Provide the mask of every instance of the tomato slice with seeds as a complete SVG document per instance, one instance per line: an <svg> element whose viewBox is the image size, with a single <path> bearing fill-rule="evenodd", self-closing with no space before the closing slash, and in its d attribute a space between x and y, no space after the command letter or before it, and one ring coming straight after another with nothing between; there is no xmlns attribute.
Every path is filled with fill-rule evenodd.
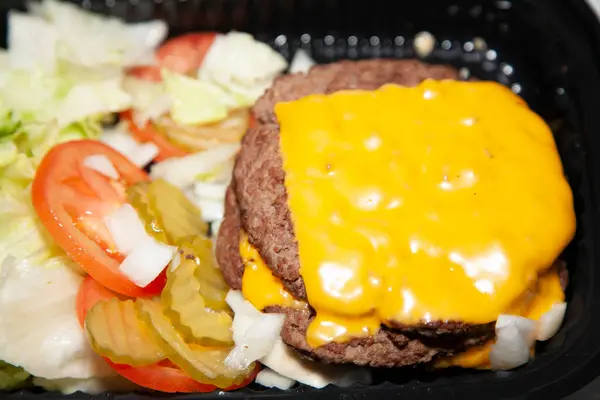
<svg viewBox="0 0 600 400"><path fill-rule="evenodd" d="M119 271L119 267L125 256L117 252L104 223L104 218L126 202L125 190L128 186L149 180L148 175L115 150L98 141L88 140L80 140L59 144L49 151L38 167L32 186L33 205L43 224L58 245L86 272L102 285L111 290L130 297L151 296L159 294L164 286L164 278L159 277L145 288L138 287ZM83 165L85 158L94 155L105 155L119 173L119 181L113 180L94 170Z"/></svg>
<svg viewBox="0 0 600 400"><path fill-rule="evenodd" d="M253 382L260 369L259 364L241 384L222 389L212 385L203 384L191 378L169 360L164 360L156 364L139 367L113 363L110 359L104 358L107 363L120 375L139 386L166 393L204 393L218 390L229 391L241 388ZM107 301L119 295L103 287L91 277L87 276L83 281L78 292L76 307L78 319L83 329L87 313L98 301Z"/></svg>

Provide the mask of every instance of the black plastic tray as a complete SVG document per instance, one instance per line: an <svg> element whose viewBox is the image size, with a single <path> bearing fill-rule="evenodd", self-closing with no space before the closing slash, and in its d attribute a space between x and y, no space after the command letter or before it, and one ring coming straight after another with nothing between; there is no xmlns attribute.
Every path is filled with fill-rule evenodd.
<svg viewBox="0 0 600 400"><path fill-rule="evenodd" d="M320 63L329 62L344 58L353 59L379 57L409 58L415 56L412 43L415 34L423 30L433 33L437 39L436 48L426 61L452 64L479 78L496 80L511 87L551 124L574 193L578 222L577 236L565 254L571 276L571 282L567 294L569 305L564 325L556 337L538 349L538 354L530 364L512 372L483 372L464 370L428 372L415 369L377 371L375 385L345 389L333 387L317 390L301 386L285 392L251 387L236 392L171 396L159 394L130 394L113 396L125 400L155 397L185 399L242 399L374 399L395 397L452 399L509 398L558 399L574 392L600 374L600 277L597 251L600 247L598 196L600 192L600 27L594 14L582 0L448 1L400 1L368 0L360 3L349 0L84 0L74 2L92 10L118 16L134 22L159 17L169 23L173 35L192 30L248 31L270 44L289 59L299 47L305 49ZM91 397L81 394L66 396L34 390L0 394L4 399L82 399ZM2 0L0 6L0 22L6 31L6 10L25 6L22 0ZM488 48L480 49L474 45L475 37L484 39ZM100 395L97 399L112 399L113 395Z"/></svg>

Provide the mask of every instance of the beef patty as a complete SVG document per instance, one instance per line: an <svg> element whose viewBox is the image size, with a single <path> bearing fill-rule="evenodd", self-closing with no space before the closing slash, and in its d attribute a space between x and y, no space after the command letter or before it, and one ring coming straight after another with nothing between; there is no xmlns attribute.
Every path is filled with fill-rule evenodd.
<svg viewBox="0 0 600 400"><path fill-rule="evenodd" d="M247 232L250 243L255 246L269 268L297 298L306 299L306 291L300 272L298 249L287 201L279 142L279 129L273 107L278 102L295 100L310 94L326 94L347 89L374 90L387 83L413 87L426 79L458 79L458 72L453 67L428 65L414 60L369 60L353 62L348 61L313 67L308 74L294 74L281 77L256 103L252 111L258 123L246 133L234 167L233 178L226 197L225 217L220 229L217 242L216 255L227 283L234 289L240 289L244 267L239 252L239 236L241 228ZM310 347L306 340L306 331L314 315L314 310L283 309L272 307L265 311L286 313L286 319L281 335L285 342L308 357L329 363L351 363L376 367L405 366L428 362L438 355L450 355L489 340L494 334L494 324L470 325L457 321L428 323L420 326L394 325L394 329L383 327L375 336L353 340L347 343L331 343L315 349Z"/></svg>
<svg viewBox="0 0 600 400"><path fill-rule="evenodd" d="M279 142L279 129L274 112L274 105L278 102L296 100L310 94L332 93L340 90L353 89L375 90L385 84L390 83L406 86L415 86L427 78L440 79L458 79L458 73L453 67L428 65L414 60L370 60L356 62L346 61L312 68L308 74L293 74L279 78L274 84L257 102L252 110L258 122L257 126L247 132L242 141L242 148L238 156L233 176L243 226L248 234L250 242L256 247L266 263L292 293L300 298L306 298L306 291L300 273L298 250L287 201Z"/></svg>
<svg viewBox="0 0 600 400"><path fill-rule="evenodd" d="M391 329L383 327L375 336L357 339L344 343L331 343L315 349L310 347L306 340L306 332L310 323L314 317L314 311L310 309L296 309L276 307L267 307L266 312L284 313L286 317L281 333L282 340L305 357L328 363L367 365L373 367L400 367L430 362L435 356L451 355L476 345L481 344L493 337L494 331L493 324L474 326L462 324L439 324L426 328L417 329L406 327ZM225 217L220 227L216 250L217 258L226 281L234 289L241 290L244 267L239 250L240 231L242 226L235 188L237 186L233 182L226 195Z"/></svg>

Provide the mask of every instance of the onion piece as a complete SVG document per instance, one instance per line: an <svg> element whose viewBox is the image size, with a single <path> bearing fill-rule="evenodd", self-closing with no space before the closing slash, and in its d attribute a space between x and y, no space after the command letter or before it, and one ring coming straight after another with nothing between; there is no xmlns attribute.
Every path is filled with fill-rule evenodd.
<svg viewBox="0 0 600 400"><path fill-rule="evenodd" d="M83 165L88 168L92 169L114 180L118 180L120 177L119 173L111 162L106 156L101 154L87 156L83 161Z"/></svg>
<svg viewBox="0 0 600 400"><path fill-rule="evenodd" d="M291 388L291 387L297 382L278 373L268 368L265 368L260 371L256 377L255 382L265 387L272 388L277 388L281 390L287 390Z"/></svg>
<svg viewBox="0 0 600 400"><path fill-rule="evenodd" d="M199 207L201 211L202 219L207 222L211 222L216 221L223 219L224 215L224 205L223 200L214 200L197 198L194 203Z"/></svg>
<svg viewBox="0 0 600 400"><path fill-rule="evenodd" d="M215 238L217 238L219 233L220 228L223 221L223 219L218 219L220 220L213 221L211 226L214 239Z"/></svg>
<svg viewBox="0 0 600 400"><path fill-rule="evenodd" d="M158 153L158 148L152 143L143 143L141 144L134 139L127 133L123 132L120 127L117 129L109 129L105 130L100 138L100 140L125 156L133 163L142 168L146 166Z"/></svg>
<svg viewBox="0 0 600 400"><path fill-rule="evenodd" d="M355 383L362 383L367 384L371 383L371 375L369 370L364 368L345 366L333 366L302 359L282 341L278 334L274 344L269 352L260 359L261 363L279 374L292 380L297 381L316 388L321 388L331 384L342 386L350 386ZM238 335L243 336L249 329L257 329L256 336L260 339L264 337L259 333L265 329L258 323L264 314L257 310L252 304L245 300L241 292L230 290L226 298L228 304L234 312L233 332L234 340L238 346Z"/></svg>
<svg viewBox="0 0 600 400"><path fill-rule="evenodd" d="M158 147L153 143L147 142L149 143L143 143L138 145L136 149L134 149L130 155L131 161L138 166L142 168L149 164L154 158L158 155L159 151Z"/></svg>
<svg viewBox="0 0 600 400"><path fill-rule="evenodd" d="M500 315L497 320L495 329L496 333L496 341L492 346L489 357L492 369L495 370L508 370L513 369L525 364L529 361L531 348L535 342L536 330L536 321L531 320L523 317L510 315Z"/></svg>
<svg viewBox="0 0 600 400"><path fill-rule="evenodd" d="M279 337L280 333L285 317L283 314L268 314L260 312L244 300L242 301L248 304L229 306L233 308L236 307L238 311L235 311L233 323L232 327L235 346L224 361L225 365L234 369L245 369L252 363L267 355L272 349ZM231 301L231 296L238 298L234 302L240 303L239 297L241 293L237 295L230 292L226 298L228 305Z"/></svg>
<svg viewBox="0 0 600 400"><path fill-rule="evenodd" d="M145 287L157 278L164 269L171 261L177 249L176 247L167 245L159 242L149 236L145 241L135 247L125 259L120 266L120 271L139 287Z"/></svg>
<svg viewBox="0 0 600 400"><path fill-rule="evenodd" d="M539 341L546 341L553 337L558 331L563 322L566 311L567 305L565 302L555 304L546 312L541 316L537 323L536 339Z"/></svg>
<svg viewBox="0 0 600 400"><path fill-rule="evenodd" d="M162 178L179 188L186 188L194 183L198 175L212 173L216 168L229 161L235 156L240 147L239 143L221 144L211 149L179 158L172 158L157 164L152 167L151 176L154 179Z"/></svg>
<svg viewBox="0 0 600 400"><path fill-rule="evenodd" d="M203 182L195 182L193 191L195 196L199 198L203 198L207 199L223 201L225 198L226 191L229 183Z"/></svg>
<svg viewBox="0 0 600 400"><path fill-rule="evenodd" d="M178 267L180 266L181 262L181 256L180 252L176 252L170 264L170 272L175 272Z"/></svg>
<svg viewBox="0 0 600 400"><path fill-rule="evenodd" d="M365 368L346 366L335 366L324 364L302 359L279 338L269 354L261 359L260 362L278 373L289 378L318 389L325 387L331 384L344 387L350 386L356 383L370 384L372 380L370 371Z"/></svg>
<svg viewBox="0 0 600 400"><path fill-rule="evenodd" d="M118 252L125 255L129 255L134 249L148 239L148 235L142 222L133 206L129 204L124 204L112 213L104 217L104 221Z"/></svg>

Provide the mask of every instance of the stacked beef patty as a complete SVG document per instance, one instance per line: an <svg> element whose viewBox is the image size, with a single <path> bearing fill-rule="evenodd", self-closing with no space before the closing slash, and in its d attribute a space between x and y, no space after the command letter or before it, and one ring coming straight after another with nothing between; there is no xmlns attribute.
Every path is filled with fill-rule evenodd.
<svg viewBox="0 0 600 400"><path fill-rule="evenodd" d="M311 94L327 94L342 90L353 89L374 90L387 83L413 87L426 79L458 79L458 72L453 67L428 65L414 60L369 60L356 62L348 61L313 67L308 74L294 74L280 77L255 105L253 111L257 124L247 132L242 141L242 146L236 160L232 182L227 191L225 217L219 232L216 251L217 258L227 283L234 289L241 289L244 269L239 250L240 230L246 230L250 242L257 250L274 275L279 278L288 290L299 299L306 300L306 291L300 272L298 248L287 200L279 141L279 128L274 111L275 103L295 100ZM391 323L392 327L384 327L373 337L355 339L346 343L331 343L318 348L311 348L306 341L306 331L315 313L310 309L283 309L279 307L269 307L265 311L287 314L281 334L283 341L307 357L327 363L350 363L375 367L398 367L430 362L437 356L451 355L494 338L494 324L471 325L458 321L438 321L416 326L407 326Z"/></svg>

